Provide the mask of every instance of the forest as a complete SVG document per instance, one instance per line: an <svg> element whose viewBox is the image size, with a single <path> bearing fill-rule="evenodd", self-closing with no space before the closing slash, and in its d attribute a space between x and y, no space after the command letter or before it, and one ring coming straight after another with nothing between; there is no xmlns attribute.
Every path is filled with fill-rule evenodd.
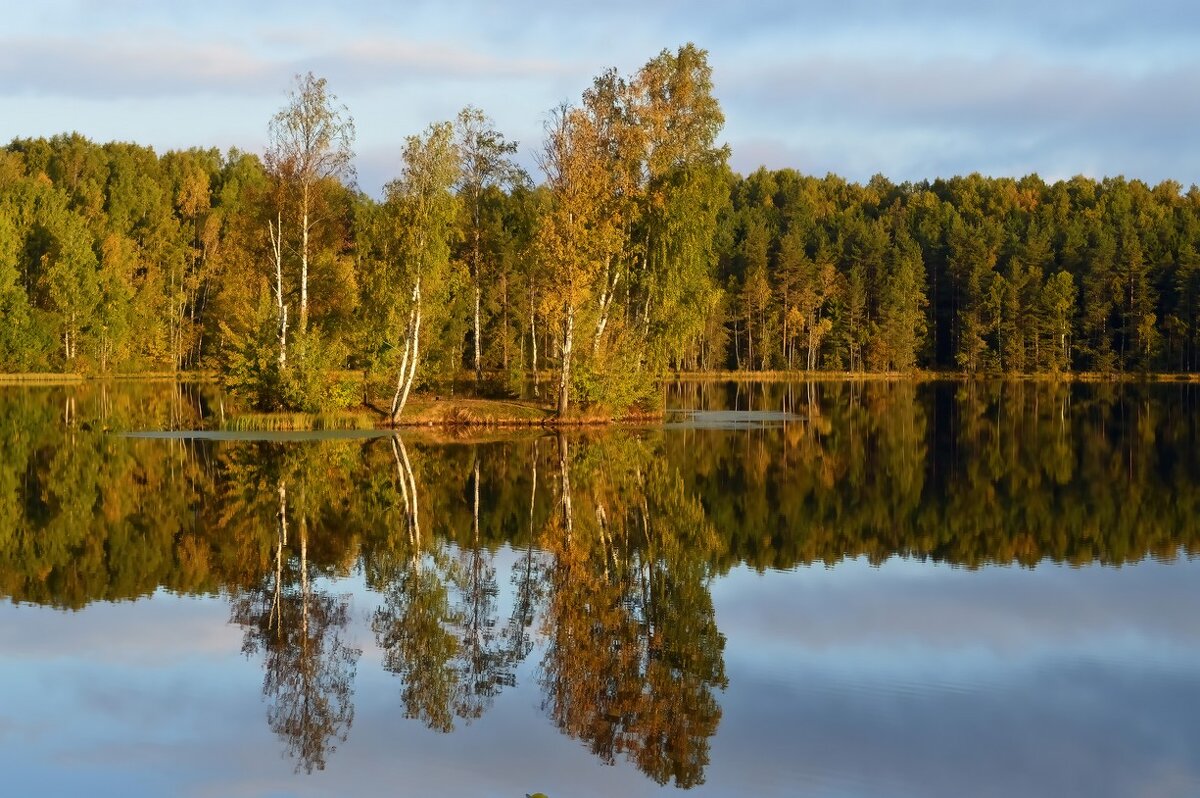
<svg viewBox="0 0 1200 798"><path fill-rule="evenodd" d="M517 150L482 109L471 107L396 144L404 167L376 199L356 183L353 167L354 120L321 77L298 75L285 103L267 122L269 145L263 154L200 148L162 153L133 143L95 143L77 134L11 141L0 154L0 372L144 373L214 372L249 405L262 409L319 409L372 401L395 421L413 390L459 383L482 395L541 396L564 413L579 405L623 409L661 401L660 379L668 373L718 370L1000 374L1193 372L1200 364L1200 189L1122 179L959 176L898 185L879 175L864 184L787 169L736 175L720 138L724 120L705 51L690 44L658 54L631 76L608 69L578 99L552 110L533 152L539 175L518 168Z"/></svg>

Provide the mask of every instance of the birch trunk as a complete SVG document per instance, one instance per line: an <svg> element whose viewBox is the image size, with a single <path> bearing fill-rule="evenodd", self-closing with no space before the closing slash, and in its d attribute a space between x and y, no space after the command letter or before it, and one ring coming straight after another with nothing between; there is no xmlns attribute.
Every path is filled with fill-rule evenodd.
<svg viewBox="0 0 1200 798"><path fill-rule="evenodd" d="M571 359L572 355L574 318L575 311L574 307L568 304L566 308L566 318L564 324L564 335L560 350L561 354L561 363L559 385L558 408L558 414L563 417L568 410Z"/></svg>
<svg viewBox="0 0 1200 798"><path fill-rule="evenodd" d="M281 369L286 366L286 351L287 309L283 300L282 273L282 213L277 211L277 219L275 223L269 222L269 231L275 264L275 292L279 314L280 326L278 334L279 347L278 363Z"/></svg>
<svg viewBox="0 0 1200 798"><path fill-rule="evenodd" d="M508 294L507 275L503 274L501 276L502 302L502 363L505 374L508 374L509 364L509 303Z"/></svg>
<svg viewBox="0 0 1200 798"><path fill-rule="evenodd" d="M304 182L302 190L302 235L301 258L301 288L300 311L300 332L302 336L307 331L308 311L308 297L307 286L308 278L309 224L309 183Z"/></svg>
<svg viewBox="0 0 1200 798"><path fill-rule="evenodd" d="M398 376L396 391L393 400L390 422L394 424L404 408L414 379L419 357L419 333L422 317L420 277L414 285L412 297L413 306L410 312L405 348Z"/></svg>
<svg viewBox="0 0 1200 798"><path fill-rule="evenodd" d="M600 313L596 328L594 332L592 343L592 353L594 357L598 354L602 337L606 327L612 302L621 277L620 269L611 270L611 256L605 265L604 285L599 300Z"/></svg>
<svg viewBox="0 0 1200 798"><path fill-rule="evenodd" d="M474 311L473 315L474 335L474 366L476 383L482 379L482 357L481 334L481 301L482 291L477 277L474 289Z"/></svg>
<svg viewBox="0 0 1200 798"><path fill-rule="evenodd" d="M530 322L531 357L531 366L533 385L533 393L534 397L539 397L538 358L537 333L533 300L531 293L530 302L530 314L529 318Z"/></svg>

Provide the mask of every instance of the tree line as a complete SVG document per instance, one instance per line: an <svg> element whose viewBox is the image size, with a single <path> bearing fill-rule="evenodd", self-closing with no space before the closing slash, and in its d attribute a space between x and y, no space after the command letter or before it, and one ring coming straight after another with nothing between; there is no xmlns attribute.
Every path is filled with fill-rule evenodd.
<svg viewBox="0 0 1200 798"><path fill-rule="evenodd" d="M920 368L980 374L997 373L1195 371L1200 288L1200 189L1166 181L1153 188L1138 180L1073 178L1048 184L1035 174L1018 179L970 176L896 185L878 175L862 186L831 175L822 178L762 169L745 178L731 180L731 204L720 230L718 278L725 282L724 311L712 333L724 365L747 369L813 369L902 372Z"/></svg>
<svg viewBox="0 0 1200 798"><path fill-rule="evenodd" d="M959 177L896 185L879 175L864 184L784 170L735 175L719 139L724 120L704 50L688 45L658 54L632 76L606 70L579 99L552 110L535 157L541 174L536 181L516 166L516 148L482 110L471 107L404 140L401 171L377 201L354 185L354 121L321 77L299 75L285 104L271 120L265 153L195 149L161 154L133 143L96 144L76 134L11 141L0 160L0 371L112 372L215 369L248 403L264 409L323 407L360 401L364 388L329 376L343 369L365 373L367 397L396 418L413 388L465 379L481 390L548 397L565 413L574 402L621 409L657 400L656 381L668 370L910 371L918 368L981 373L1193 371L1200 313L1200 190L1168 181L1152 187L1136 180Z"/></svg>

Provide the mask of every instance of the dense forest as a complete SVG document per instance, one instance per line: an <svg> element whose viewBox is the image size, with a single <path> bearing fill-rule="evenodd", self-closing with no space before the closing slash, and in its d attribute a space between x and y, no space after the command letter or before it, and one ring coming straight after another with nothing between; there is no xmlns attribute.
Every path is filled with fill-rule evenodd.
<svg viewBox="0 0 1200 798"><path fill-rule="evenodd" d="M657 55L632 76L608 70L577 101L550 112L544 140L532 147L541 172L535 180L516 166L517 147L476 107L396 144L405 166L377 200L356 186L352 166L353 120L320 77L299 76L285 105L269 121L269 146L263 154L205 149L166 152L128 143L96 144L76 134L13 141L0 152L0 370L98 373L215 370L251 404L267 409L324 407L361 400L361 386L328 375L357 369L395 418L413 388L460 380L510 395L534 392L558 400L625 408L655 395L656 380L669 370L955 371L981 373L1194 371L1200 364L1200 190L1168 181L1153 187L1136 180L959 177L896 185L879 175L864 185L785 169L738 176L727 165L729 150L718 143L724 121L705 52L689 45Z"/></svg>

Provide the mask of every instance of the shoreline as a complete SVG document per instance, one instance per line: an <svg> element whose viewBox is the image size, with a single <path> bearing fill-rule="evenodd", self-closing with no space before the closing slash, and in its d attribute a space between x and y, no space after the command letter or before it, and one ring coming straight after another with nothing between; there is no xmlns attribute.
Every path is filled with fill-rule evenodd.
<svg viewBox="0 0 1200 798"><path fill-rule="evenodd" d="M1200 382L1200 372L1104 372L1082 371L1071 372L983 373L968 374L960 371L932 371L919 369L905 372L875 372L782 370L750 371L742 370L668 371L661 378L661 383L726 381L733 382L881 382L904 381L922 382L943 381L965 382L978 381L1029 382L1101 382L1124 383L1151 382ZM200 371L88 374L73 372L0 373L0 385L56 386L86 383L139 382L155 383L218 384L221 376L215 370ZM484 400L518 402L523 400L498 400Z"/></svg>
<svg viewBox="0 0 1200 798"><path fill-rule="evenodd" d="M613 415L596 409L576 409L561 418L550 401L414 394L398 422L391 424L386 411L370 403L339 410L320 412L226 412L224 407L203 419L203 432L283 432L419 430L466 431L572 430L620 425L628 427L660 425L666 417L666 408ZM1200 373L1129 374L1084 372L1016 375L966 375L962 373L919 371L903 373L709 371L705 372L670 372L661 379L663 389L676 384L729 382L747 384L784 383L871 383L990 382L1056 384L1200 384ZM90 376L75 374L0 374L0 387L48 388L97 384L143 383L220 384L216 372L156 372L143 374Z"/></svg>

